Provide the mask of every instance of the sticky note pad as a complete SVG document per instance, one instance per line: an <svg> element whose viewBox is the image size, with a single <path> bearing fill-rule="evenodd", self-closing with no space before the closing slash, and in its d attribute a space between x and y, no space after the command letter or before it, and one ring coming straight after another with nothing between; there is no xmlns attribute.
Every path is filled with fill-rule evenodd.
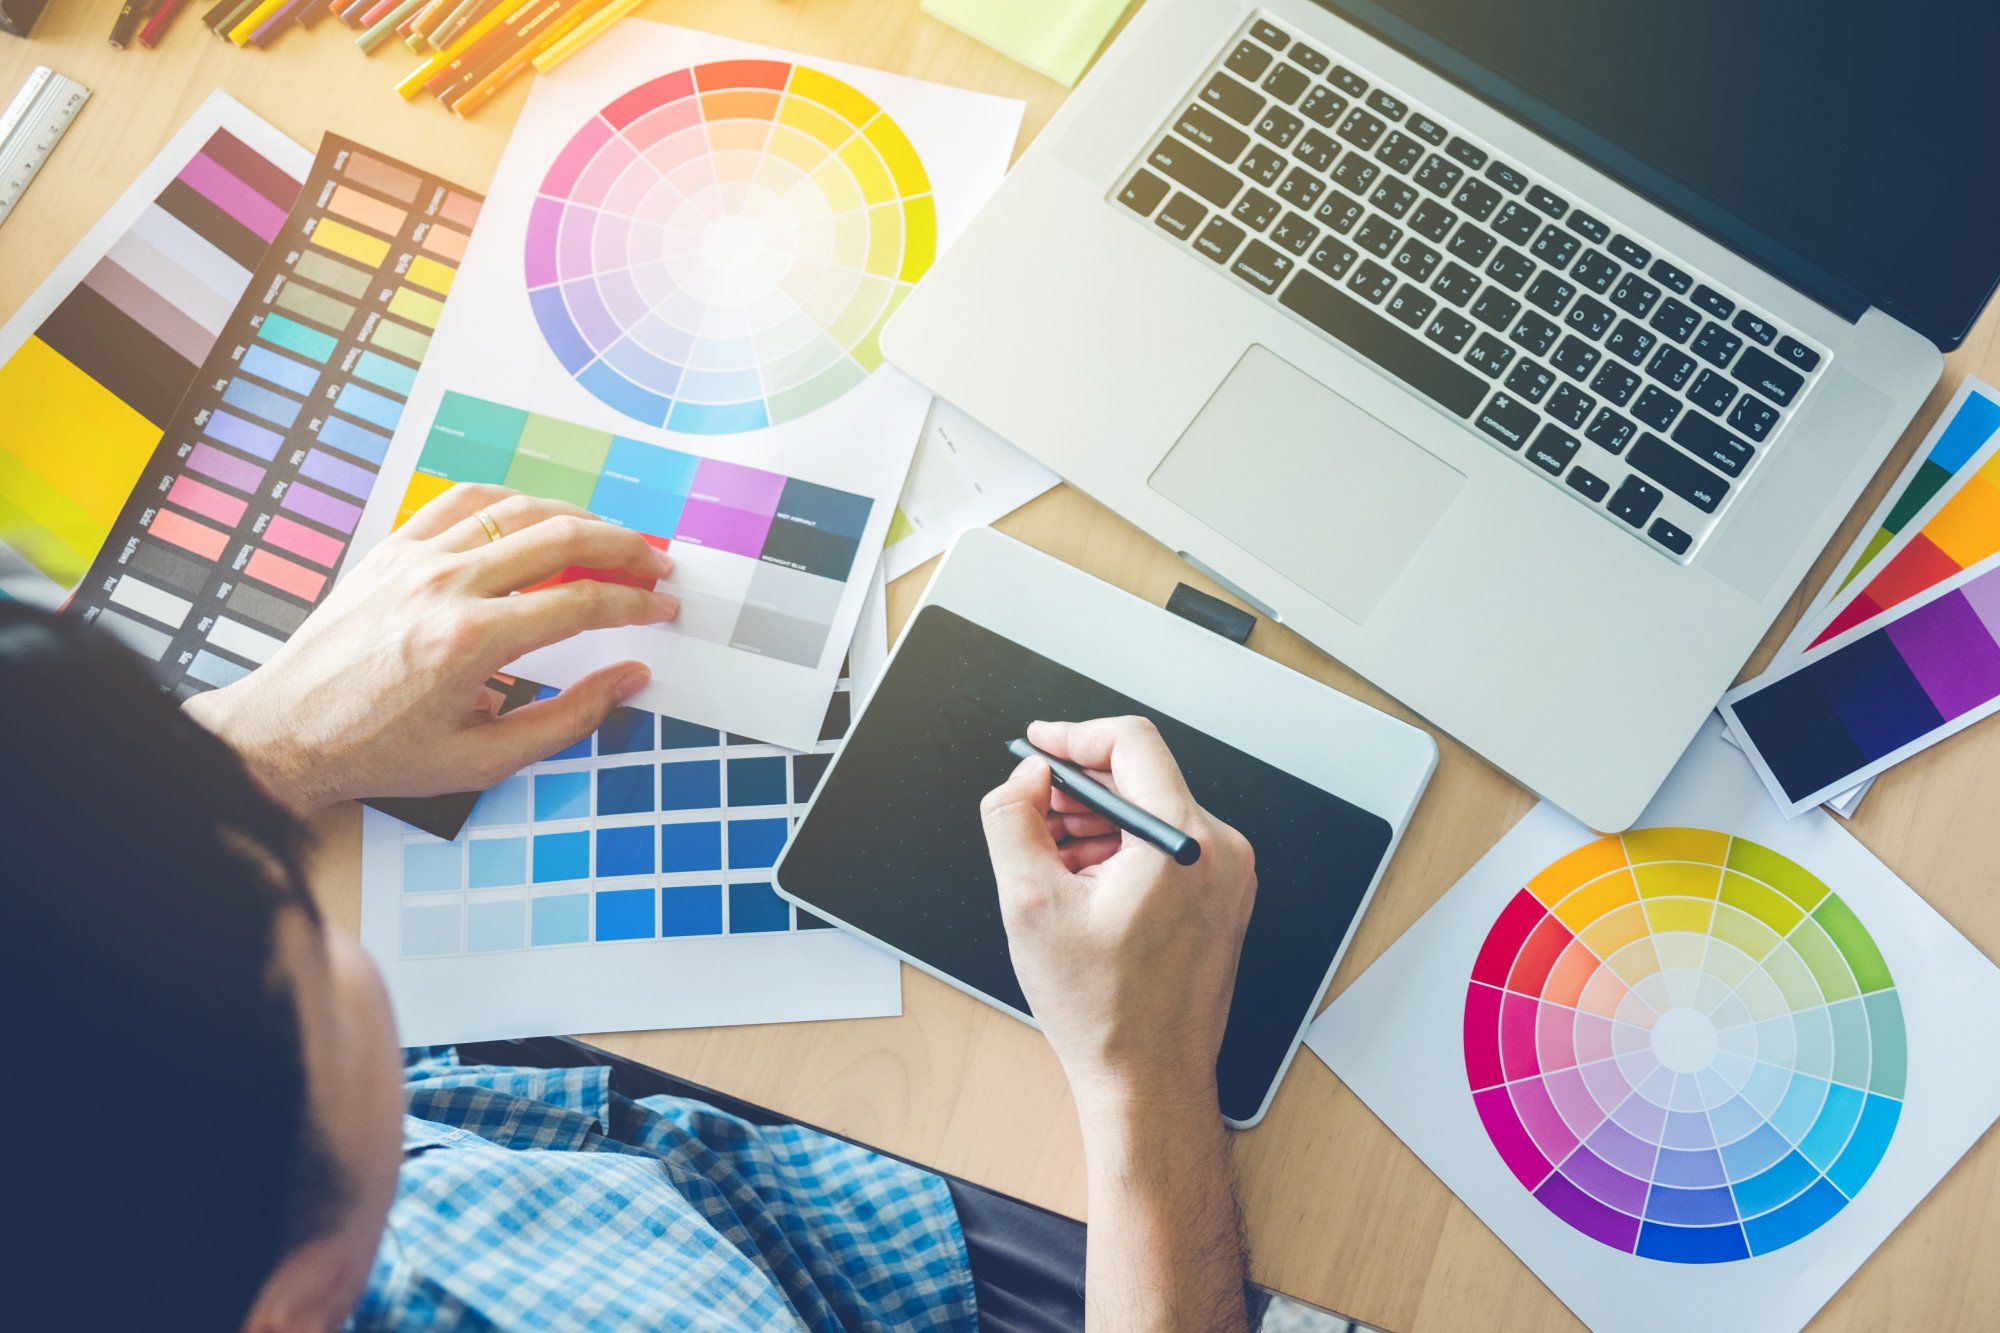
<svg viewBox="0 0 2000 1333"><path fill-rule="evenodd" d="M1067 87L1073 87L1095 56L1126 9L1131 0L923 0L922 11Z"/></svg>

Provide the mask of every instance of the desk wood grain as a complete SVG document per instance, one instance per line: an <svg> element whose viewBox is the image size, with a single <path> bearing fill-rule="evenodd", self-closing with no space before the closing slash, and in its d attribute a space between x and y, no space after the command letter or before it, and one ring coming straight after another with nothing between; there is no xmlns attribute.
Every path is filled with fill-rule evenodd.
<svg viewBox="0 0 2000 1333"><path fill-rule="evenodd" d="M94 98L0 235L0 311L15 308L213 87L221 86L305 145L333 129L478 189L490 180L525 91L518 85L467 123L428 103L405 105L388 88L411 62L392 53L364 59L336 23L286 36L266 54L242 52L210 36L192 5L156 53L112 51L105 42L118 0L55 0L32 41L0 42L0 91L10 90L39 62L91 86ZM1039 1034L905 967L901 1018L692 1031L588 1034L589 1041L1073 1216L1083 1215L1085 1195L1078 1131L1060 1071ZM1262 1127L1237 1137L1234 1156L1257 1280L1397 1333L1579 1329L1576 1320L1309 1052L1297 1060ZM2000 725L1975 727L1883 776L1850 828L1989 955L2000 955ZM1983 1329L2000 1325L2000 1148L1989 1134L1834 1300L1813 1326L1817 1333L1884 1328ZM1059 106L1063 90L919 15L915 0L654 0L640 15L1027 100L1024 144ZM1442 734L1440 767L1334 986L1337 994L1533 804L1525 790ZM1160 545L1066 486L1000 522L1000 529L1157 603L1181 580L1217 591ZM1871 490L1750 665L1761 665L1966 372L2000 382L2000 316L1989 310ZM330 918L353 927L359 912L359 816L351 805L321 816L312 873ZM1251 648L1421 726L1394 701L1282 627L1260 622ZM931 571L926 566L891 587L891 625L900 627Z"/></svg>

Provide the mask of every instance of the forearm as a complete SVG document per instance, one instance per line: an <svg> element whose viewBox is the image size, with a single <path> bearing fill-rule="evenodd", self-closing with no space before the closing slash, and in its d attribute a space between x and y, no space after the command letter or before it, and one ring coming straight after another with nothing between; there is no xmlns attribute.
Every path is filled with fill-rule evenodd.
<svg viewBox="0 0 2000 1333"><path fill-rule="evenodd" d="M1159 1102L1122 1098L1080 1107L1088 1175L1089 1209L1086 1306L1088 1333L1239 1333L1247 1327L1244 1300L1245 1261L1231 1184L1228 1139L1211 1091L1203 1098Z"/></svg>

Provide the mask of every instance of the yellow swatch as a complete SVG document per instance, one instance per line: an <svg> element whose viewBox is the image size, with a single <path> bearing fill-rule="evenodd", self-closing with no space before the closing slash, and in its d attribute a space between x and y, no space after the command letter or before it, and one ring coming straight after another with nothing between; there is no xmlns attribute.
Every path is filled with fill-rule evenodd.
<svg viewBox="0 0 2000 1333"><path fill-rule="evenodd" d="M447 479L417 472L412 477L391 529L398 528L426 504L451 488L454 483Z"/></svg>
<svg viewBox="0 0 2000 1333"><path fill-rule="evenodd" d="M427 328L435 328L442 309L442 302L422 294L408 287L399 287L388 306L389 313L422 325Z"/></svg>
<svg viewBox="0 0 2000 1333"><path fill-rule="evenodd" d="M312 233L311 239L314 244L373 268L378 267L386 260L391 248L390 243L330 219L322 218Z"/></svg>
<svg viewBox="0 0 2000 1333"><path fill-rule="evenodd" d="M405 275L407 280L427 289L443 294L448 294L455 276L455 269L426 257L419 256L413 259Z"/></svg>

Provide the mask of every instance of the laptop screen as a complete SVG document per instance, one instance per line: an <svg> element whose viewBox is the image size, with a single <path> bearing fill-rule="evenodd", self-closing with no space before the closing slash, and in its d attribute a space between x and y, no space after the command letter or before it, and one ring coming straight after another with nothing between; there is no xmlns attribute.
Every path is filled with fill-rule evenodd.
<svg viewBox="0 0 2000 1333"><path fill-rule="evenodd" d="M1961 340L2000 278L2000 11L1994 0L1650 0L1321 0L1850 318L1875 304L1949 350Z"/></svg>

